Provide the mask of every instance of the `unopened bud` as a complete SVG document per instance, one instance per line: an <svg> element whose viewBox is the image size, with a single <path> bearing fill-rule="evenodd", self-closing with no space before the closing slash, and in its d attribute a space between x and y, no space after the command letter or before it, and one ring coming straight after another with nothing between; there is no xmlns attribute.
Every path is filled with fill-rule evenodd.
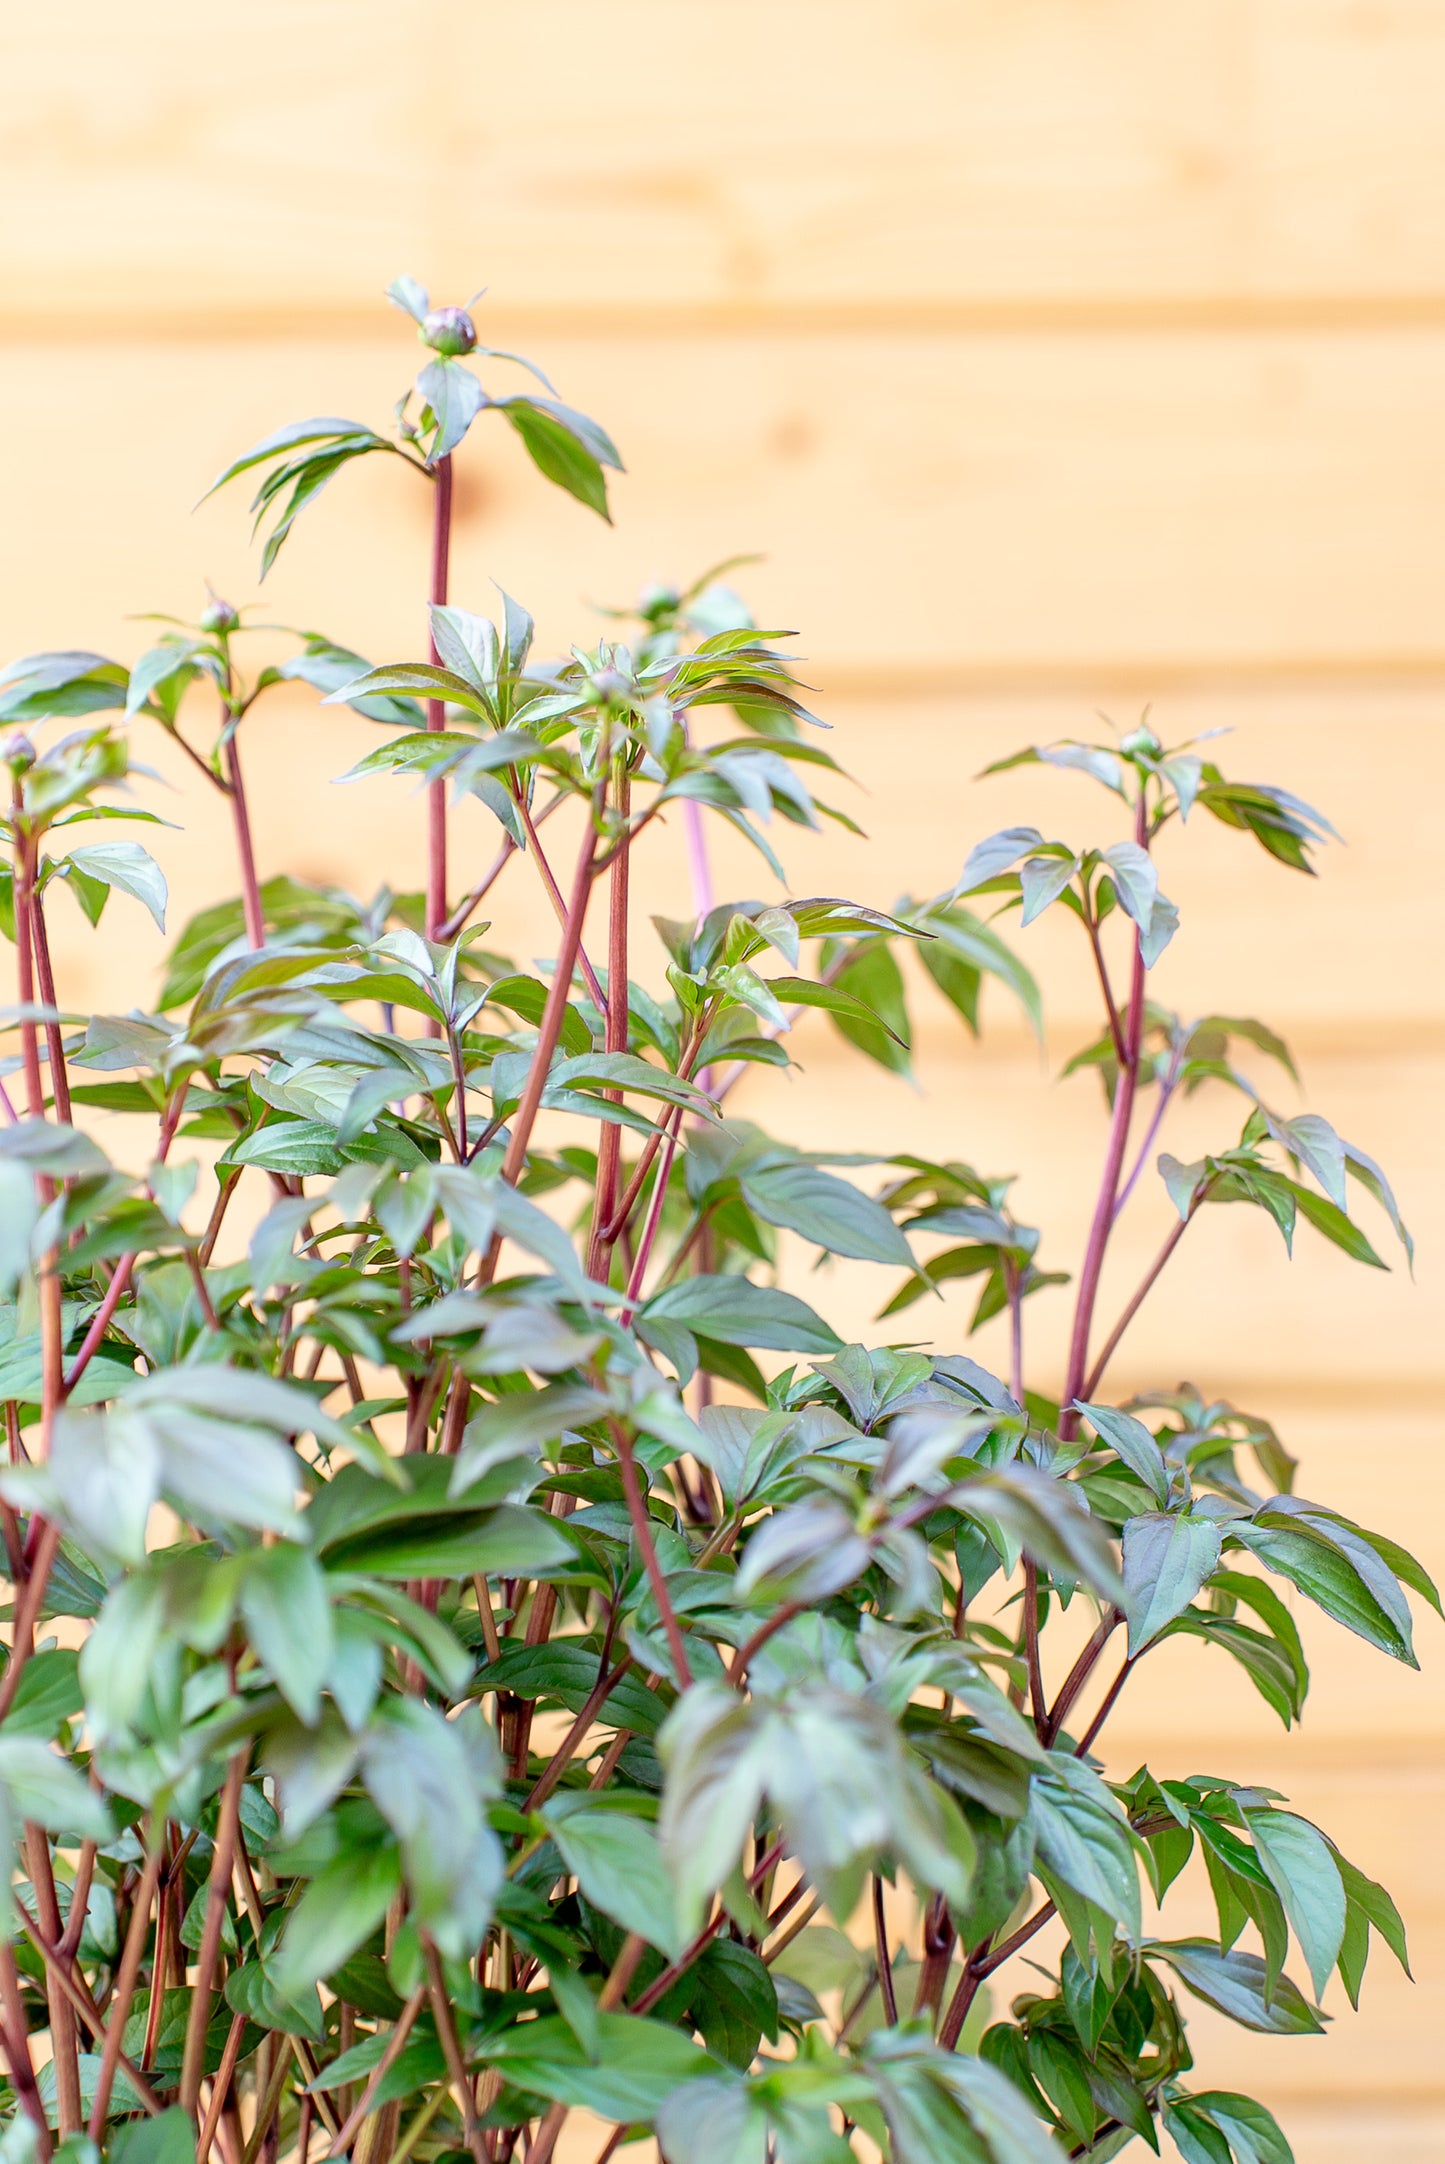
<svg viewBox="0 0 1445 2164"><path fill-rule="evenodd" d="M595 695L604 700L625 699L631 688L627 678L618 669L609 667L592 672L589 680L591 688Z"/></svg>
<svg viewBox="0 0 1445 2164"><path fill-rule="evenodd" d="M423 343L444 356L450 357L468 354L477 346L477 336L473 320L466 309L452 306L428 311L422 322L419 334Z"/></svg>
<svg viewBox="0 0 1445 2164"><path fill-rule="evenodd" d="M674 586L653 583L644 589L638 599L637 614L645 620L654 622L675 615L681 604L681 595Z"/></svg>
<svg viewBox="0 0 1445 2164"><path fill-rule="evenodd" d="M32 741L24 732L16 732L6 739L3 746L3 755L5 763L13 774L18 776L26 772L34 765L37 755Z"/></svg>
<svg viewBox="0 0 1445 2164"><path fill-rule="evenodd" d="M240 622L239 613L233 605L214 595L200 617L200 628L209 634L234 631Z"/></svg>
<svg viewBox="0 0 1445 2164"><path fill-rule="evenodd" d="M1142 724L1121 740L1121 749L1124 754L1131 756L1142 752L1156 756L1162 748L1159 739L1148 726Z"/></svg>

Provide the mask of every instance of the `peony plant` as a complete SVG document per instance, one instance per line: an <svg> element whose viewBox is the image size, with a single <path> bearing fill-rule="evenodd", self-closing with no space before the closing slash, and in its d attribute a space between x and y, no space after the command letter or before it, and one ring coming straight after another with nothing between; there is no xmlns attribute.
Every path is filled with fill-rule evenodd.
<svg viewBox="0 0 1445 2164"><path fill-rule="evenodd" d="M426 655L377 665L315 631L280 634L217 598L125 665L85 651L31 655L0 673L7 859L0 908L16 971L0 1077L0 1519L11 1598L0 1697L0 1834L9 1849L0 1985L5 2163L227 2164L601 2161L637 2141L672 2164L1043 2164L1172 2140L1188 2164L1288 2164L1288 2140L1263 2105L1195 2081L1185 2016L1190 1998L1276 2037L1317 2034L1332 1973L1356 2001L1373 1938L1406 1959L1392 1899L1271 1789L1111 1765L1104 1728L1137 1667L1183 1633L1234 1660L1287 1728L1306 1703L1302 1605L1413 1665L1410 1594L1440 1605L1424 1570L1394 1541L1294 1492L1295 1462L1271 1427L1201 1384L1112 1398L1115 1353L1199 1213L1241 1203L1383 1267L1356 1201L1410 1245L1384 1172L1319 1115L1273 1108L1289 1050L1263 1023L1166 1012L1149 976L1179 926L1158 859L1209 818L1301 873L1333 830L1317 811L1153 732L1025 749L1094 792L1089 841L1014 826L979 840L944 893L894 906L792 894L770 835L838 816L814 794L834 772L785 651L719 574L645 596L617 634L544 657L523 606L449 591L453 462L489 414L502 415L542 477L606 517L614 444L539 376L509 392L471 317L402 278L390 289L428 354L389 431L332 417L280 428L219 477L253 483L266 572L299 515L357 458L397 460L434 504ZM816 1008L864 1058L904 1071L919 990L978 1031L984 980L1039 1022L1039 991L998 922L1069 913L1101 1028L1069 1064L1102 1084L1106 1137L1085 1252L1062 1272L997 1178L965 1158L812 1151L768 1136L741 1110L755 1066L788 1067L790 1031ZM425 891L356 895L257 870L246 785L247 722L258 701L297 681L356 716L356 773L421 787L428 839ZM160 729L228 807L236 864L175 942L152 1011L77 1016L51 963L52 911L166 906L165 878L145 846L148 735ZM778 1273L800 1246L874 1273L878 1343L847 1343ZM1118 1316L1100 1310L1101 1271L1119 1215L1157 1177L1175 1206L1170 1237ZM637 922L631 865L668 818L687 824L698 888L671 919ZM551 961L529 968L492 951L481 911L500 880L532 879ZM710 900L705 829L719 821L756 847L776 899ZM968 1277L994 1363L928 1337L938 1287ZM1219 1106L1219 1148L1191 1163L1167 1153L1171 1109L1202 1090ZM1065 1371L1040 1373L1024 1330L1035 1297L1073 1303ZM1218 1931L1171 1936L1167 1895L1187 1869L1212 1891ZM475 861L454 814L475 802L493 833Z"/></svg>

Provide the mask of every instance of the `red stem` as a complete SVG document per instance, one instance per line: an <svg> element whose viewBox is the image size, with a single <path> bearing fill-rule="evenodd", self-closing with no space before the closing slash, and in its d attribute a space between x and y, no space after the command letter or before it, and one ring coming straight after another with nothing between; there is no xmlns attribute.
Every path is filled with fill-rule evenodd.
<svg viewBox="0 0 1445 2164"><path fill-rule="evenodd" d="M53 1009L58 1007L42 897L38 886L31 897L31 924L41 1003ZM57 1118L67 1126L72 1124L71 1102L60 1025L52 1021L45 1024L53 1102Z"/></svg>
<svg viewBox="0 0 1445 2164"><path fill-rule="evenodd" d="M592 884L593 867L598 835L595 808L589 809L561 941L524 1093L513 1122L502 1170L506 1179L514 1184L525 1164L527 1149L547 1079L551 1059L560 1036Z"/></svg>
<svg viewBox="0 0 1445 2164"><path fill-rule="evenodd" d="M1075 1755L1082 1758L1088 1753L1110 1714L1129 1676L1133 1663L1132 1657L1126 1657L1122 1664L1093 1719L1076 1748Z"/></svg>
<svg viewBox="0 0 1445 2164"><path fill-rule="evenodd" d="M1042 1741L1051 1749L1066 1718L1114 1631L1123 1619L1119 1611L1109 1608L1105 1613L1065 1680L1050 1711Z"/></svg>
<svg viewBox="0 0 1445 2164"><path fill-rule="evenodd" d="M1080 1394L1087 1399L1093 1398L1111 1359L1128 1328L1166 1265L1192 1219L1182 1218L1174 1225L1136 1291L1128 1303L1090 1370Z"/></svg>
<svg viewBox="0 0 1445 2164"><path fill-rule="evenodd" d="M21 1008L35 1005L34 973L37 841L22 824L23 804L18 777L14 789L15 818L14 903L16 924L17 990ZM42 1364L42 1455L48 1457L51 1430L63 1389L62 1294L58 1253L52 1249L42 1260L39 1276L40 1331ZM38 1032L33 1019L21 1023L22 1052L29 1111L33 1118L44 1118L44 1086L40 1068ZM51 1177L36 1175L36 1190L43 1207L53 1201L57 1187ZM24 1659L16 1638L16 1656Z"/></svg>
<svg viewBox="0 0 1445 2164"><path fill-rule="evenodd" d="M447 834L446 781L440 778L428 786L428 868L425 923L428 940L439 941L447 916ZM453 463L449 454L437 462L429 599L432 606L443 606L447 603L453 491ZM434 732L444 729L444 701L436 699L427 702L427 730ZM430 652L434 665L440 661L434 637L430 640Z"/></svg>
<svg viewBox="0 0 1445 2164"><path fill-rule="evenodd" d="M1079 1418L1072 1407L1082 1393L1087 1370L1090 1329L1111 1229L1135 1099L1144 1014L1145 966L1139 932L1135 929L1130 991L1123 1046L1101 1183L1081 1272L1066 1378L1061 1400L1059 1433L1062 1440L1072 1439ZM1142 847L1147 833L1142 793L1135 827Z"/></svg>
<svg viewBox="0 0 1445 2164"><path fill-rule="evenodd" d="M612 863L609 884L608 994L604 1042L606 1053L625 1053L628 1048L629 1014L628 985L629 955L630 848L623 846ZM613 1241L608 1232L617 1206L621 1127L611 1122L603 1124L599 1144L588 1274L600 1280L606 1277ZM616 808L621 821L627 819L630 791L626 769L619 772L616 790ZM621 1104L622 1092L603 1092L609 1102Z"/></svg>
<svg viewBox="0 0 1445 2164"><path fill-rule="evenodd" d="M617 1455L630 1522L643 1558L650 1586L663 1623L679 1685L685 1689L691 1686L693 1678L682 1634L656 1550L645 1494L639 1481L631 1436L623 1423L610 1419L608 1423Z"/></svg>
<svg viewBox="0 0 1445 2164"><path fill-rule="evenodd" d="M898 2011L887 1936L882 1879L876 1872L872 1876L872 1895L876 1956L880 1988L887 2020L889 2027L897 2027Z"/></svg>
<svg viewBox="0 0 1445 2164"><path fill-rule="evenodd" d="M712 1919L699 1931L680 1956L659 1974L638 1996L628 2011L635 2015L645 2015L663 1998L680 1976L687 1971L729 1920L727 1909L720 1904ZM779 1839L771 1845L748 1876L749 1891L754 1891L776 1866L783 1853L784 1843Z"/></svg>
<svg viewBox="0 0 1445 2164"><path fill-rule="evenodd" d="M22 1008L36 1005L33 964L34 945L32 927L35 866L35 842L22 827L23 803L18 779L14 789L15 827L14 870L14 902L16 922L17 999ZM44 1086L40 1063L37 1029L34 1019L24 1019L20 1027L28 1113L33 1119L44 1117Z"/></svg>
<svg viewBox="0 0 1445 2164"><path fill-rule="evenodd" d="M260 949L265 944L265 930L248 807L235 728L225 746L225 763L241 877L243 913L248 943L254 949Z"/></svg>
<svg viewBox="0 0 1445 2164"><path fill-rule="evenodd" d="M517 771L513 769L513 799L527 838L529 852L533 857L559 923L565 926L567 906L536 831L539 822L533 820ZM595 971L584 949L578 947L577 964L600 1015L606 1016L608 1004ZM609 851L607 859L596 867L599 871L612 861L616 852Z"/></svg>
<svg viewBox="0 0 1445 2164"><path fill-rule="evenodd" d="M1023 1634L1028 1673L1030 1711L1037 1733L1042 1737L1047 1725L1047 1706L1042 1676L1039 1631L1038 1568L1031 1558L1024 1561Z"/></svg>
<svg viewBox="0 0 1445 2164"><path fill-rule="evenodd" d="M129 1283L137 1255L132 1251L120 1257L98 1310L90 1325L68 1373L63 1377L61 1400L69 1396L101 1343L117 1307ZM188 1086L183 1083L167 1108L162 1121L157 1148L157 1162L164 1163L183 1112ZM204 1245L199 1260L202 1267L209 1260L210 1244Z"/></svg>
<svg viewBox="0 0 1445 2164"><path fill-rule="evenodd" d="M223 1789L206 1900L202 1932L184 2042L179 2101L182 2109L196 2120L215 1972L219 1956L234 1859L241 1797L249 1751L247 1746L233 1755Z"/></svg>
<svg viewBox="0 0 1445 2164"><path fill-rule="evenodd" d="M658 1232L683 1118L683 1108L679 1106L669 1118L648 1211L627 1286L627 1304L621 1311L620 1319L625 1326L630 1323L635 1307L641 1296L647 1268ZM623 1224L627 1217L619 1213Z"/></svg>

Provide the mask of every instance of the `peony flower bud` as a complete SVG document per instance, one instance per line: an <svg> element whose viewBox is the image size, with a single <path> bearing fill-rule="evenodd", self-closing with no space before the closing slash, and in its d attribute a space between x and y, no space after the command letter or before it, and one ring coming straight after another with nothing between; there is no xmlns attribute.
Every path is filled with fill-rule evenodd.
<svg viewBox="0 0 1445 2164"><path fill-rule="evenodd" d="M200 617L200 628L209 633L230 632L238 627L240 614L232 604L214 595Z"/></svg>
<svg viewBox="0 0 1445 2164"><path fill-rule="evenodd" d="M452 357L470 353L477 345L477 334L470 314L463 308L452 306L430 310L421 322L419 334L424 343L442 355Z"/></svg>

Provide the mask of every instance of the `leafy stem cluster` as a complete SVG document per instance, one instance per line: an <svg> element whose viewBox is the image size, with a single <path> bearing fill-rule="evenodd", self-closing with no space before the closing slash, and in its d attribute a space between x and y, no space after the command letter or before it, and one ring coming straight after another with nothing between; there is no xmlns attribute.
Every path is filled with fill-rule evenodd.
<svg viewBox="0 0 1445 2164"><path fill-rule="evenodd" d="M345 465L385 453L434 490L424 658L376 664L319 632L263 624L216 598L126 666L88 651L29 655L0 674L8 794L0 914L16 969L0 1078L0 1525L11 1597L0 1696L0 1836L10 1857L0 1961L0 2145L7 2163L548 2162L584 2110L613 2127L599 2155L651 2140L669 2164L1039 2164L1171 2139L1192 2164L1289 2164L1287 2137L1258 2102L1193 2084L1182 1993L1270 2035L1316 2034L1331 1975L1357 2000L1373 1933L1406 1958L1395 1904L1279 1794L1238 1781L1108 1768L1100 1737L1137 1664L1185 1636L1233 1658L1287 1727L1301 1717L1309 1679L1294 1598L1413 1665L1411 1594L1440 1605L1424 1570L1396 1543L1294 1493L1294 1461L1268 1423L1193 1385L1108 1402L1114 1355L1201 1210L1241 1202L1383 1268L1350 1206L1362 1194L1410 1249L1385 1173L1319 1115L1275 1110L1250 1063L1297 1078L1284 1042L1255 1020L1170 1014L1150 980L1180 921L1159 880L1160 838L1210 816L1303 873L1331 830L1312 808L1151 730L1022 752L1103 788L1117 838L1085 848L1016 826L982 840L944 891L892 907L790 894L772 834L848 817L814 793L835 772L778 633L758 628L722 573L647 594L594 642L544 657L516 600L479 614L450 595L452 462L480 415L500 411L543 477L605 516L611 438L551 392L492 393L472 315L394 285L430 356L387 433L334 417L277 430L220 476L253 476L267 570L298 516ZM906 1073L920 985L976 1033L985 979L1040 1027L1039 990L1000 923L1071 913L1102 1024L1069 1068L1098 1075L1108 1119L1096 1200L1077 1274L1047 1266L1002 1177L906 1153L809 1151L762 1132L733 1095L815 1009L864 1059ZM256 702L299 683L380 735L344 779L425 792L426 888L361 897L260 868L243 763ZM238 885L180 931L152 1011L77 1016L56 983L46 919L61 886L94 923L117 892L165 923L165 877L137 839L145 732L161 728L227 806ZM778 1278L789 1241L882 1272L880 1324L970 1276L998 1365L912 1339L852 1344ZM1106 1257L1122 1213L1157 1175L1175 1211L1164 1246L1118 1314L1099 1312ZM698 907L638 925L632 857L670 817L688 828ZM526 865L556 944L533 969L493 952L480 909ZM1158 1150L1172 1107L1202 1090L1246 1100L1239 1139L1190 1164ZM706 822L755 847L781 898L713 900ZM1071 1288L1072 1322L1056 1396L1027 1357L1029 1301ZM1145 1919L1190 1865L1208 1876L1218 1932L1165 1937ZM104 1146L111 1114L151 1123L145 1163L129 1171Z"/></svg>

